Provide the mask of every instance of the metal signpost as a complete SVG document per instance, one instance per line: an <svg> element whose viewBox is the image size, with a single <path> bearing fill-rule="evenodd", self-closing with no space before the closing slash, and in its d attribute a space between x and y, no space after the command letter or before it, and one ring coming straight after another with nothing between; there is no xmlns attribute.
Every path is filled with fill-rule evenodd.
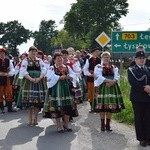
<svg viewBox="0 0 150 150"><path fill-rule="evenodd" d="M121 32L116 31L114 32L112 32L112 36L111 40L112 39L111 43L112 47L112 52L115 53L135 53L137 47L140 45L144 46L146 52L150 52L150 31L119 31Z"/></svg>

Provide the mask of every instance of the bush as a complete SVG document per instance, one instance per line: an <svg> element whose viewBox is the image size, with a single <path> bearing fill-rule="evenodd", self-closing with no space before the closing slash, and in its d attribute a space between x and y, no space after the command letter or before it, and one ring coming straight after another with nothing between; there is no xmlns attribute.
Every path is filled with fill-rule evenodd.
<svg viewBox="0 0 150 150"><path fill-rule="evenodd" d="M125 70L120 80L120 86L122 93L125 105L125 109L121 112L116 114L113 114L113 117L114 119L119 121L120 122L125 123L131 125L133 125L134 121L134 116L132 106L132 104L130 100L130 86L127 79L127 75L126 70Z"/></svg>

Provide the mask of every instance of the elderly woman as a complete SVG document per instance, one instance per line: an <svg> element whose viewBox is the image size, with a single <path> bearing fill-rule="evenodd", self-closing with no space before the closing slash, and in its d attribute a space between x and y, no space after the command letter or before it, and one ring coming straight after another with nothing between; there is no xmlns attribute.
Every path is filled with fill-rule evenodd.
<svg viewBox="0 0 150 150"><path fill-rule="evenodd" d="M45 99L46 87L46 83L44 79L43 78L46 74L46 68L42 60L36 57L37 53L37 48L33 46L32 45L29 49L29 51L28 58L25 58L22 62L20 70L19 78L23 78L22 93L22 104L24 104L28 109L28 113L29 121L28 125L37 125L38 123L38 114L39 110L43 107L43 104ZM33 119L33 115L34 113L34 117Z"/></svg>
<svg viewBox="0 0 150 150"><path fill-rule="evenodd" d="M124 109L124 105L120 89L118 85L119 76L118 73L118 68L115 66L110 64L110 53L106 51L101 54L101 60L102 62L96 66L95 67L94 71L95 79L94 83L95 89L96 98L95 105L94 109L99 112L100 112L101 124L101 131L112 131L110 128L110 123L112 115L112 113L120 112L122 108L123 109ZM106 120L106 125L105 122L105 118Z"/></svg>
<svg viewBox="0 0 150 150"><path fill-rule="evenodd" d="M75 87L76 81L76 77L74 73L70 67L66 65L63 64L63 59L61 54L58 53L54 55L54 65L50 67L47 73L47 84L49 89L48 94L48 98L50 99L46 99L45 104L45 105L51 112L51 118L55 118L56 120L57 130L60 134L61 133L64 131L72 131L71 127L70 129L69 126L69 117L72 111L72 99L73 99L71 94L70 87L73 85L71 85L72 83ZM62 116L64 120L63 123L64 123L62 126L60 120ZM46 108L44 108L44 111L46 111ZM49 106L47 105L46 104L49 104Z"/></svg>

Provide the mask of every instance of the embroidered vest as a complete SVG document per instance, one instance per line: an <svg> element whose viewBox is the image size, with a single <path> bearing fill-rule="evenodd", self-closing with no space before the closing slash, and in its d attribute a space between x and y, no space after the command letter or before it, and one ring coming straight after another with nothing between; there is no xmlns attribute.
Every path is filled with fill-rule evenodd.
<svg viewBox="0 0 150 150"><path fill-rule="evenodd" d="M35 71L33 70L37 71L41 71L40 64L39 65L39 60L31 61L33 60L28 59L28 62L27 71Z"/></svg>
<svg viewBox="0 0 150 150"><path fill-rule="evenodd" d="M101 60L97 57L98 58L91 57L89 60L89 72L93 74L94 73L94 69L96 65L101 63ZM90 82L94 82L94 78L92 77L87 77L87 81Z"/></svg>
<svg viewBox="0 0 150 150"><path fill-rule="evenodd" d="M9 72L9 66L10 60L6 58L4 60L0 59L0 72L5 72L5 73ZM7 78L5 75L4 77L0 76L0 85L7 85Z"/></svg>

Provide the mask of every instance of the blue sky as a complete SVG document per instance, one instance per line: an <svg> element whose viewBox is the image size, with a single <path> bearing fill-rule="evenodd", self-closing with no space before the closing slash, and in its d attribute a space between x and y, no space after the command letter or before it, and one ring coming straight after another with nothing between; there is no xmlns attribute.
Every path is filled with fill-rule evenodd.
<svg viewBox="0 0 150 150"><path fill-rule="evenodd" d="M0 18L0 22L5 22L15 20L17 20L26 28L33 31L38 30L39 26L41 20L55 20L56 23L58 27L58 29L60 29L64 26L59 24L59 21L63 19L63 17L67 11L69 11L71 7L70 3L76 2L76 0L0 0L1 6L0 12L1 16ZM149 12L150 0L128 0L129 6L129 12L126 17L121 18L120 21L121 25L124 27L124 31L142 31L147 30L150 26L150 14ZM33 40L31 40L26 43L18 47L20 49L20 53L27 51L29 47L33 44Z"/></svg>

